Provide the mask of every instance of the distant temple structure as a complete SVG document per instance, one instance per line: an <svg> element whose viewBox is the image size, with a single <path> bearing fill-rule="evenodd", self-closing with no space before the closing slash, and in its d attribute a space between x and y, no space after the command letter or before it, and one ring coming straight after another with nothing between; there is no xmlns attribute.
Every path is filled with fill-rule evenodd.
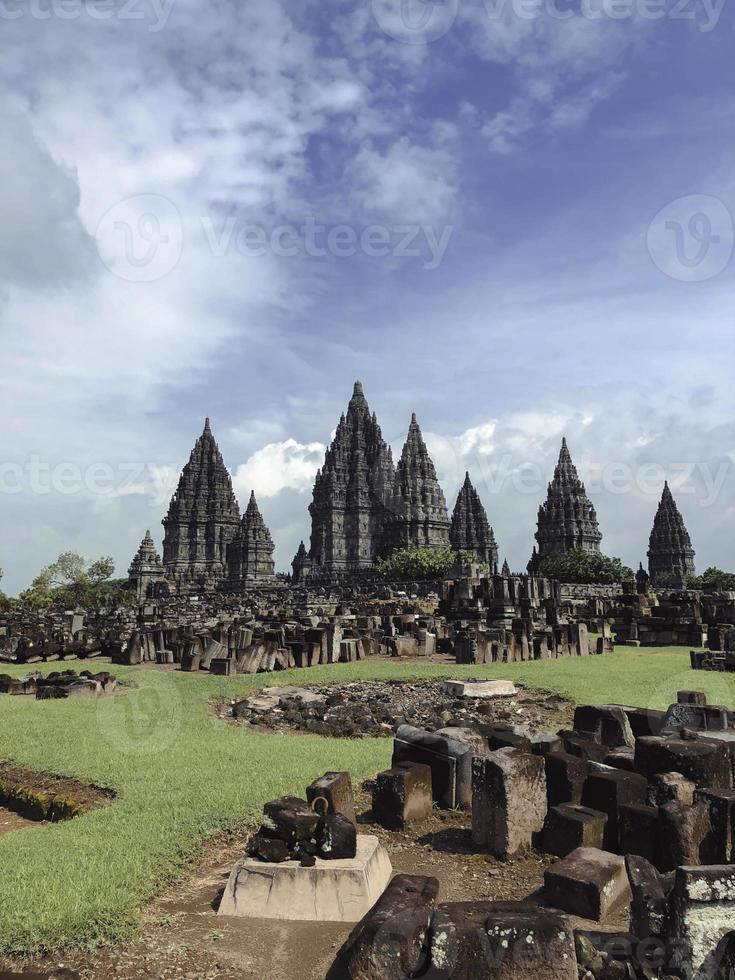
<svg viewBox="0 0 735 980"><path fill-rule="evenodd" d="M388 526L386 530L387 551L401 548L446 549L450 548L449 533L450 524L444 494L439 484L433 462L430 457L415 415L413 413L401 457L396 468Z"/></svg>
<svg viewBox="0 0 735 980"><path fill-rule="evenodd" d="M695 573L694 558L695 552L692 546L691 539L667 482L665 482L661 498L654 521L649 540L648 559L649 573L652 585L663 576L672 576L685 582L686 578Z"/></svg>
<svg viewBox="0 0 735 980"><path fill-rule="evenodd" d="M479 561L487 565L490 574L496 574L498 569L499 553L493 529L489 524L486 512L478 494L470 479L469 472L466 472L465 480L459 492L452 516L449 534L450 545L454 550L473 552Z"/></svg>
<svg viewBox="0 0 735 980"><path fill-rule="evenodd" d="M145 535L128 569L128 586L135 590L138 598L146 598L154 594L157 584L163 581L165 573L163 565L149 530L146 530Z"/></svg>
<svg viewBox="0 0 735 980"><path fill-rule="evenodd" d="M229 584L233 586L245 586L252 583L275 581L275 567L273 558L274 544L271 534L265 523L258 507L254 492L251 492L249 503L238 530L229 546L227 554L227 568Z"/></svg>
<svg viewBox="0 0 735 980"><path fill-rule="evenodd" d="M599 553L602 535L599 529L596 512L586 493L585 488L572 461L565 438L563 438L559 457L552 481L548 484L547 500L539 507L537 530L535 536L538 544L529 563L529 571L535 573L541 560L548 555L562 553L577 549Z"/></svg>
<svg viewBox="0 0 735 980"><path fill-rule="evenodd" d="M207 418L202 434L198 439L182 472L166 516L162 521L165 531L163 551L163 563L167 579L180 591L211 588L226 577L227 548L237 533L240 525L240 509L232 487L231 479L210 428Z"/></svg>
<svg viewBox="0 0 735 980"><path fill-rule="evenodd" d="M311 562L303 540L302 540L292 562L292 578L291 580L293 584L304 584L309 580L311 569Z"/></svg>
<svg viewBox="0 0 735 980"><path fill-rule="evenodd" d="M324 464L317 474L309 511L312 519L310 556L312 572L324 575L354 572L372 567L384 545L384 538L395 473L391 450L383 438L375 413L371 414L361 383L356 381L346 414L342 415L333 440L326 452Z"/></svg>

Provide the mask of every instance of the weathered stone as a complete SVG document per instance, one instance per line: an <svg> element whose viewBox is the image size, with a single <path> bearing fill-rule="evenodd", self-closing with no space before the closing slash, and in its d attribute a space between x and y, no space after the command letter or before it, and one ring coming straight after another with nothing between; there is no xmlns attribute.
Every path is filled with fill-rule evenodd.
<svg viewBox="0 0 735 980"><path fill-rule="evenodd" d="M718 945L724 936L732 931L735 920L735 866L716 866L704 867L679 867L676 871L674 888L671 894L669 940L673 953L672 967L683 976L711 977Z"/></svg>
<svg viewBox="0 0 735 980"><path fill-rule="evenodd" d="M622 707L615 705L582 705L575 708L574 721L574 730L585 736L612 748L623 746L633 747L635 740L629 721Z"/></svg>
<svg viewBox="0 0 735 980"><path fill-rule="evenodd" d="M327 860L341 860L355 858L357 849L357 839L356 826L348 817L341 813L332 813L320 818L316 833L318 856Z"/></svg>
<svg viewBox="0 0 735 980"><path fill-rule="evenodd" d="M614 851L618 849L618 811L622 804L639 804L645 801L647 790L647 779L639 774L618 770L610 770L601 772L590 772L585 783L582 795L582 805L604 812L608 815L605 837L605 845L608 850Z"/></svg>
<svg viewBox="0 0 735 980"><path fill-rule="evenodd" d="M604 920L617 905L630 900L631 894L623 857L595 848L579 848L545 871L544 902L556 908L589 919Z"/></svg>
<svg viewBox="0 0 735 980"><path fill-rule="evenodd" d="M650 777L657 773L677 772L694 782L697 787L724 788L732 788L732 765L728 745L713 738L699 738L688 740L674 737L650 736L636 739L635 756L636 769Z"/></svg>
<svg viewBox="0 0 735 980"><path fill-rule="evenodd" d="M580 803L584 786L589 770L589 765L586 760L578 756L563 752L554 752L544 755L548 802L552 805L567 803Z"/></svg>
<svg viewBox="0 0 735 980"><path fill-rule="evenodd" d="M356 827L356 817L350 772L343 771L341 772L328 772L311 783L306 790L306 798L313 809L320 810L316 802L322 798L326 804L326 813L343 813Z"/></svg>
<svg viewBox="0 0 735 980"><path fill-rule="evenodd" d="M677 802L670 802L659 808L661 830L659 855L660 859L659 867L663 870L670 871L681 865L696 865L700 863L700 848L710 830L710 822L707 809L702 803L696 803L690 806Z"/></svg>
<svg viewBox="0 0 735 980"><path fill-rule="evenodd" d="M432 774L429 766L418 764L403 763L398 767L378 774L372 798L372 808L374 816L382 826L392 829L400 829L409 824L426 819L431 815L433 803L432 794Z"/></svg>
<svg viewBox="0 0 735 980"><path fill-rule="evenodd" d="M439 882L436 878L399 874L394 878L371 910L353 931L340 951L333 967L328 974L328 980L401 980L418 973L427 964L429 956L429 928L439 889Z"/></svg>
<svg viewBox="0 0 735 980"><path fill-rule="evenodd" d="M440 808L449 809L459 808L470 809L472 802L472 771L471 766L472 754L470 746L451 737L439 736L408 725L402 725L397 729L393 748L392 767L396 769L403 761L428 765L431 769L433 799Z"/></svg>
<svg viewBox="0 0 735 980"><path fill-rule="evenodd" d="M678 801L688 805L692 804L696 787L692 781L685 778L681 773L672 772L670 773L657 773L651 776L647 795L647 803L651 806L661 806L668 802Z"/></svg>
<svg viewBox="0 0 735 980"><path fill-rule="evenodd" d="M547 810L546 785L543 758L515 749L505 747L485 757L475 757L472 762L472 834L475 842L486 847L496 856L504 860L531 844L534 836L542 830Z"/></svg>
<svg viewBox="0 0 735 980"><path fill-rule="evenodd" d="M730 727L731 713L726 707L713 705L702 705L690 703L678 703L670 706L666 714L662 731L664 733L672 733L684 728L699 732L724 731Z"/></svg>
<svg viewBox="0 0 735 980"><path fill-rule="evenodd" d="M682 704L707 705L707 696L705 692L688 690L677 691L677 703Z"/></svg>
<svg viewBox="0 0 735 980"><path fill-rule="evenodd" d="M658 864L660 836L659 813L658 807L640 804L622 804L618 809L618 851L622 854L637 854L654 864Z"/></svg>
<svg viewBox="0 0 735 980"><path fill-rule="evenodd" d="M316 861L313 867L302 867L299 861L291 860L277 864L268 864L251 857L242 858L232 870L218 910L218 915L310 921L357 922L367 913L379 898L390 878L391 868L387 854L376 837L359 834L356 858L342 860Z"/></svg>
<svg viewBox="0 0 735 980"><path fill-rule="evenodd" d="M497 680L479 681L451 681L444 681L442 686L444 691L451 696L459 698L480 699L513 696L517 694L517 690L512 681Z"/></svg>
<svg viewBox="0 0 735 980"><path fill-rule="evenodd" d="M543 829L542 848L544 852L564 857L579 847L603 848L605 826L608 818L606 814L589 808L566 803L549 808Z"/></svg>
<svg viewBox="0 0 735 980"><path fill-rule="evenodd" d="M288 845L282 839L266 837L261 834L257 834L249 842L247 848L247 853L260 858L264 861L271 863L279 863L288 860L291 856Z"/></svg>
<svg viewBox="0 0 735 980"><path fill-rule="evenodd" d="M663 938L666 934L668 919L668 895L672 882L668 882L649 861L638 855L630 854L625 856L625 864L632 893L631 912L631 928L634 934L643 939L650 937Z"/></svg>
<svg viewBox="0 0 735 980"><path fill-rule="evenodd" d="M700 856L703 864L722 864L735 863L735 790L700 789L695 792L694 799L705 807L710 821L710 829L702 843Z"/></svg>
<svg viewBox="0 0 735 980"><path fill-rule="evenodd" d="M265 804L263 812L262 827L268 833L283 840L289 844L314 837L320 817L309 805L305 800L294 797L285 796Z"/></svg>

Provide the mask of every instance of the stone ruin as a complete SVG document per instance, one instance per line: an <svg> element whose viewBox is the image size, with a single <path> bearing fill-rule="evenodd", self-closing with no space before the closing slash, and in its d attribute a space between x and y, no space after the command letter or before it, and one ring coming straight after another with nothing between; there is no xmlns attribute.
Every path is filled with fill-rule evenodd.
<svg viewBox="0 0 735 980"><path fill-rule="evenodd" d="M530 738L513 730L490 734L479 729L429 733L405 725L396 734L391 769L378 775L373 792L373 819L397 831L426 818L434 808L467 810L476 848L504 861L531 848L557 859L546 868L543 889L519 901L440 902L436 878L399 874L341 948L329 977L333 980L387 980L408 976L468 980L475 977L546 980L681 977L709 980L730 977L735 966L735 717L728 708L707 704L702 693L686 691L664 712L611 704L577 706L572 729ZM610 930L606 923L626 912L629 919L628 930Z"/></svg>
<svg viewBox="0 0 735 980"><path fill-rule="evenodd" d="M0 674L0 694L35 696L39 700L88 698L97 698L115 693L117 686L117 679L108 672L102 671L94 674L89 671L83 671L78 674L71 669L60 672L54 671L45 676L39 673L31 673L23 678L14 678L6 674Z"/></svg>

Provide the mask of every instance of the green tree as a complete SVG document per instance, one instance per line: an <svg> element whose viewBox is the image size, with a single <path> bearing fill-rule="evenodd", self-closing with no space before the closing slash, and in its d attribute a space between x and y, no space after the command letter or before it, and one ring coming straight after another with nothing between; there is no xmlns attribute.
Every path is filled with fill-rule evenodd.
<svg viewBox="0 0 735 980"><path fill-rule="evenodd" d="M706 569L700 576L689 576L687 579L687 585L691 588L706 591L735 591L735 573L726 572L716 567L712 566Z"/></svg>
<svg viewBox="0 0 735 980"><path fill-rule="evenodd" d="M475 556L468 552L457 552L450 549L430 549L406 548L396 550L387 558L378 560L378 569L383 579L395 581L428 581L440 579L451 569L459 556L465 560L476 562Z"/></svg>
<svg viewBox="0 0 735 980"><path fill-rule="evenodd" d="M564 583L581 584L612 584L632 580L634 576L633 571L622 563L619 558L612 558L601 554L580 549L576 549L563 553L548 555L540 561L539 572L541 576L557 580Z"/></svg>
<svg viewBox="0 0 735 980"><path fill-rule="evenodd" d="M114 571L114 560L108 556L101 557L89 564L83 556L73 552L65 552L60 554L56 561L42 569L31 584L30 588L21 593L19 600L33 609L45 608L54 603L72 605L97 606L110 595L109 581Z"/></svg>

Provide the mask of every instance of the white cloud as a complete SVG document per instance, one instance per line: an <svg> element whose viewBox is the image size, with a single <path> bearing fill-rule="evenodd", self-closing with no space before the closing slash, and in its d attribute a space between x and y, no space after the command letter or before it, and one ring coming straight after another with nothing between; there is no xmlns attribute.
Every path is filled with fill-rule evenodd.
<svg viewBox="0 0 735 980"><path fill-rule="evenodd" d="M293 437L281 442L270 443L257 451L243 464L238 467L232 480L236 491L242 499L254 489L256 496L267 498L274 497L283 491L289 489L303 494L311 490L317 470L323 461L326 446L318 442L300 444Z"/></svg>

